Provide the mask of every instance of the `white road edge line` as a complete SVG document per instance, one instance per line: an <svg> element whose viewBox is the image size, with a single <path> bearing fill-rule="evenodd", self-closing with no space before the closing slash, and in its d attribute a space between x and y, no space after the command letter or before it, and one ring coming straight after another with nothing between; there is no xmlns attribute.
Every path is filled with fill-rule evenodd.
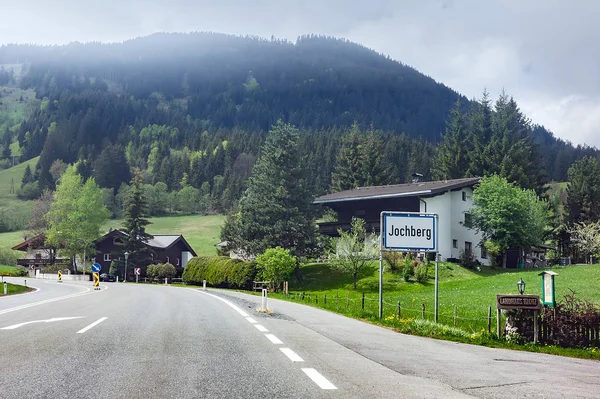
<svg viewBox="0 0 600 399"><path fill-rule="evenodd" d="M259 324L254 324L255 327L261 332L268 332L269 330L263 326Z"/></svg>
<svg viewBox="0 0 600 399"><path fill-rule="evenodd" d="M304 360L292 350L289 348L280 348L281 351L293 362L304 362Z"/></svg>
<svg viewBox="0 0 600 399"><path fill-rule="evenodd" d="M270 340L273 344L282 344L284 343L275 336L276 335L270 334L265 334L265 337Z"/></svg>
<svg viewBox="0 0 600 399"><path fill-rule="evenodd" d="M316 370L313 368L302 368L302 371L322 389L327 390L335 390L338 388L334 385Z"/></svg>
<svg viewBox="0 0 600 399"><path fill-rule="evenodd" d="M257 322L254 318L250 317L246 317L246 320L251 323L254 324L258 323Z"/></svg>
<svg viewBox="0 0 600 399"><path fill-rule="evenodd" d="M78 331L77 330L77 334L82 334L99 324L107 319L107 317L102 317L100 319Z"/></svg>
<svg viewBox="0 0 600 399"><path fill-rule="evenodd" d="M195 290L196 292L213 297L225 303L229 306L235 310L241 315L244 317L249 317L249 315L240 308L234 304L227 300L220 297L203 291L197 290Z"/></svg>
<svg viewBox="0 0 600 399"><path fill-rule="evenodd" d="M85 287L86 291L68 295L60 297L53 298L27 304L11 308L0 310L0 315L8 313L15 311L26 309L31 307L40 305L57 301L65 299L73 298L85 295L92 291L89 288Z"/></svg>

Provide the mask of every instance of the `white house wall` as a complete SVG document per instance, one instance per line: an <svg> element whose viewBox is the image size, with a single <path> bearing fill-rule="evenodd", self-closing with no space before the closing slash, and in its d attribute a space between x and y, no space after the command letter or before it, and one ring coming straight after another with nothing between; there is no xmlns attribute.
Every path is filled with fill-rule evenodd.
<svg viewBox="0 0 600 399"><path fill-rule="evenodd" d="M439 216L439 252L443 259L454 258L459 258L461 253L465 248L465 242L472 242L472 251L476 258L484 265L489 265L489 259L485 259L481 258L481 249L479 245L482 238L475 230L469 229L464 226L465 215L472 206L472 194L473 192L471 188L463 188L462 190L456 191L449 191L441 195L429 198L422 198L427 204L427 206L421 201L420 212L437 213ZM457 240L457 248L453 248L453 240ZM463 191L466 195L465 201L463 201Z"/></svg>

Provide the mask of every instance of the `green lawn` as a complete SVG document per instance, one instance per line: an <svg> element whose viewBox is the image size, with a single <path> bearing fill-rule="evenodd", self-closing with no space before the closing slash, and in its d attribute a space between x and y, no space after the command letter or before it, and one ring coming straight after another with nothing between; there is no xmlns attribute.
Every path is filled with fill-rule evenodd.
<svg viewBox="0 0 600 399"><path fill-rule="evenodd" d="M439 322L453 326L455 306L457 314L457 326L469 332L477 332L487 328L488 307L492 306L492 314L495 314L496 294L518 294L517 283L521 277L527 283L526 294L541 294L541 270L495 270L483 267L480 272L463 268L458 265L442 262L439 268L440 283L439 288ZM290 291L294 299L302 301L301 293L304 293L304 302L309 302L308 294L312 305L324 306L324 295L328 296L326 308L359 317L376 319L378 312L378 265L374 263L363 274L358 282L357 290L353 289L351 278L325 264L313 264L302 266L303 283L290 281ZM430 279L426 283L404 282L399 274L384 273L384 317L397 314L397 302L401 303L401 316L409 318L422 318L422 304L425 304L426 319L433 320L434 311L434 280ZM600 292L597 288L600 281L600 265L584 265L580 266L557 267L552 269L559 274L555 277L557 302L573 289L579 297L600 305ZM362 309L362 293L365 293L365 310ZM429 274L433 276L433 266ZM495 326L494 319L491 326Z"/></svg>
<svg viewBox="0 0 600 399"><path fill-rule="evenodd" d="M27 164L34 170L39 157L36 157L13 167L0 171L0 217L6 218L13 223L24 226L29 219L30 212L33 206L33 201L25 201L18 199L16 194L20 187L22 178ZM3 240L0 237L0 242Z"/></svg>
<svg viewBox="0 0 600 399"><path fill-rule="evenodd" d="M226 216L220 215L201 216L199 215L191 215L189 216L178 216L150 218L152 224L147 227L147 231L152 234L182 234L186 240L192 247L196 251L199 256L212 255L216 255L216 249L213 244L220 242L220 230ZM110 227L115 228L122 228L122 220L109 220L102 229L107 232Z"/></svg>
<svg viewBox="0 0 600 399"><path fill-rule="evenodd" d="M24 272L25 273L28 271L24 267L20 267L0 265L0 276L22 276Z"/></svg>

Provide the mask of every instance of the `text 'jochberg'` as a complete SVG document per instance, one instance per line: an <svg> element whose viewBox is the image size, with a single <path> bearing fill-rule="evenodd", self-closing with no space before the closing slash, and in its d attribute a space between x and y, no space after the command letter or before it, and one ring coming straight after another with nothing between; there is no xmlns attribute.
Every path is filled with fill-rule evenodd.
<svg viewBox="0 0 600 399"><path fill-rule="evenodd" d="M413 226L396 227L393 225L391 225L389 231L389 236L394 237L392 236L409 237L424 237L428 240L431 240L432 234L432 230L424 228L416 228Z"/></svg>

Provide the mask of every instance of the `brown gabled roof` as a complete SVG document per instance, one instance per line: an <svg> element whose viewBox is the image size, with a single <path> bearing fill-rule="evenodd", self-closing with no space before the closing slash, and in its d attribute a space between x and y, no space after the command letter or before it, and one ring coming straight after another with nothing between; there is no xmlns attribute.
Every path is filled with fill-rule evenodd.
<svg viewBox="0 0 600 399"><path fill-rule="evenodd" d="M43 244L45 241L45 233L41 233L37 235L15 246L11 248L12 250L27 251L29 246L33 244L36 244L41 242Z"/></svg>
<svg viewBox="0 0 600 399"><path fill-rule="evenodd" d="M318 204L323 204L350 201L385 198L420 196L425 196L432 195L450 190L473 186L481 180L478 176L474 178L468 178L438 181L410 183L394 185L362 187L335 193L329 194L316 198L313 203Z"/></svg>

